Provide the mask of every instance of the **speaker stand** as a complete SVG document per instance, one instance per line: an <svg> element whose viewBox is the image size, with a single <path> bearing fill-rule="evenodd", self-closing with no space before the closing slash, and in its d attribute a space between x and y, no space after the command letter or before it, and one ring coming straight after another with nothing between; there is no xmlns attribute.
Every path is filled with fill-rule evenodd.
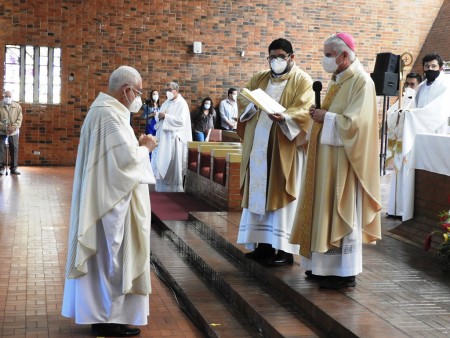
<svg viewBox="0 0 450 338"><path fill-rule="evenodd" d="M381 135L380 156L380 175L385 175L386 173L386 164L387 142L387 120L386 115L389 108L389 96L383 95L383 101L382 122Z"/></svg>

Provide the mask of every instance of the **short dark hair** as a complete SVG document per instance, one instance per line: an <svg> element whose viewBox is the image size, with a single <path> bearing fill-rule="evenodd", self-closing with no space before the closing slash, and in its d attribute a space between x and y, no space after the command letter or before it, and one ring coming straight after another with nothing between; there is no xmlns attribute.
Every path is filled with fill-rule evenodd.
<svg viewBox="0 0 450 338"><path fill-rule="evenodd" d="M422 81L422 76L419 74L415 72L410 72L412 73L407 74L406 78L410 78L415 79L413 78L417 79L418 83L421 83Z"/></svg>
<svg viewBox="0 0 450 338"><path fill-rule="evenodd" d="M232 94L235 90L236 91L238 90L234 88L230 88L228 91L228 95Z"/></svg>
<svg viewBox="0 0 450 338"><path fill-rule="evenodd" d="M433 52L425 55L422 60L422 65L423 67L425 63L428 62L435 60L437 60L440 68L442 68L444 63L443 62L442 58L437 53Z"/></svg>
<svg viewBox="0 0 450 338"><path fill-rule="evenodd" d="M287 40L282 38L279 38L275 40L270 44L268 50L270 55L270 51L273 50L281 49L287 53L289 54L293 54L293 48L291 43Z"/></svg>

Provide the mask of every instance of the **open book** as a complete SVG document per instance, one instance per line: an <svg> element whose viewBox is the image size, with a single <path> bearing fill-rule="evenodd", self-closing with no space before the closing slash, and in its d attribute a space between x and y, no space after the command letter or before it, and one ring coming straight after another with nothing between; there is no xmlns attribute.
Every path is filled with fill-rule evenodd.
<svg viewBox="0 0 450 338"><path fill-rule="evenodd" d="M286 109L267 94L263 90L259 88L255 90L251 91L244 87L239 94L244 97L264 111L269 114L280 113L284 112Z"/></svg>

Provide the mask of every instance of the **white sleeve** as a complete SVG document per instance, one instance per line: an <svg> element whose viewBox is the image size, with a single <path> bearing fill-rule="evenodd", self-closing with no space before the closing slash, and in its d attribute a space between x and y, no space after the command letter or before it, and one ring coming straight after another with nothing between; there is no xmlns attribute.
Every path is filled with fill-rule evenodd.
<svg viewBox="0 0 450 338"><path fill-rule="evenodd" d="M322 144L334 146L342 146L342 143L340 139L338 131L337 131L335 122L336 118L336 114L331 112L326 112L324 120L322 130L320 143Z"/></svg>

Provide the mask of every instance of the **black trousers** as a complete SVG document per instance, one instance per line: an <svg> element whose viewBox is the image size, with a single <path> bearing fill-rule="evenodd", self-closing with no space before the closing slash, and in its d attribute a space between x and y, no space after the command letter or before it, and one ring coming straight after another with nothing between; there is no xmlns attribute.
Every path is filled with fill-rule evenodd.
<svg viewBox="0 0 450 338"><path fill-rule="evenodd" d="M19 134L15 134L17 135L8 136L9 150L9 156L8 163L10 167L11 170L15 170L17 168L18 162L18 154L19 138ZM7 136L2 134L0 134L0 167L5 167L6 165L6 147L7 149L5 142Z"/></svg>

